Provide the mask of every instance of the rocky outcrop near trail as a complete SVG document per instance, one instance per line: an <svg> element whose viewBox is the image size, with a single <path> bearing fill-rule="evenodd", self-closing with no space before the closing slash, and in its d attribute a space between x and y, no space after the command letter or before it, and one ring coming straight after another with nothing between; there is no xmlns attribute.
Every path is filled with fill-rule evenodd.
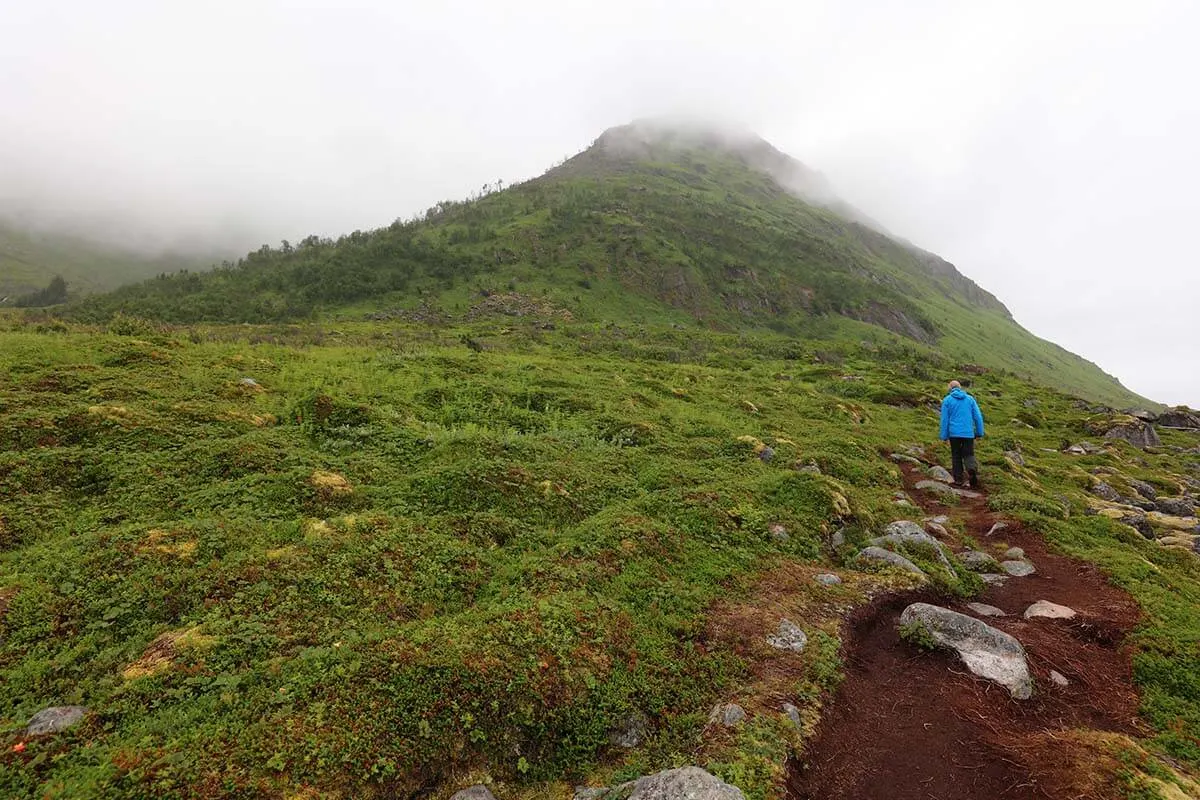
<svg viewBox="0 0 1200 800"><path fill-rule="evenodd" d="M703 769L692 765L653 774L613 787L581 787L575 790L575 799L580 800L745 800L742 791L735 786L725 783Z"/></svg>
<svg viewBox="0 0 1200 800"><path fill-rule="evenodd" d="M1033 684L1023 647L1015 638L972 617L926 603L914 603L906 608L900 618L901 631L912 632L919 641L928 636L937 646L956 651L971 673L1003 685L1015 699L1029 699L1033 693Z"/></svg>

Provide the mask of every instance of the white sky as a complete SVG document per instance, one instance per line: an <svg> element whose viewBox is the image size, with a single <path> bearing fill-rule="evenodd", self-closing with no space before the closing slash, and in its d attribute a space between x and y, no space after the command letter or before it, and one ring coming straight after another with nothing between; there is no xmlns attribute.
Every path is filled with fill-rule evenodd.
<svg viewBox="0 0 1200 800"><path fill-rule="evenodd" d="M656 0L444 0L329 4L211 0L205 3L0 1L0 211L102 229L106 235L150 242L230 242L240 247L377 226L496 181L528 178L588 145L603 129L644 116L676 114L744 124L827 176L844 197L899 234L948 259L1007 304L1025 327L1097 362L1133 389L1161 401L1200 406L1200 353L1192 325L1200 287L1194 243L1200 180L1200 2L1124 2L919 0L676 2Z"/></svg>

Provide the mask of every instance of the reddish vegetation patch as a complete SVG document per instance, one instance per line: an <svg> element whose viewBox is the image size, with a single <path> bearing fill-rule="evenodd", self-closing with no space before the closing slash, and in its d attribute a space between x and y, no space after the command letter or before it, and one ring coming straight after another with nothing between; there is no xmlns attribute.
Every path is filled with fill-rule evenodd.
<svg viewBox="0 0 1200 800"><path fill-rule="evenodd" d="M789 778L789 796L796 799L878 798L893 800L966 800L970 798L1108 798L1113 788L1076 764L1068 731L1083 728L1132 734L1139 699L1133 687L1129 653L1122 645L1123 635L1135 625L1140 614L1135 602L1090 565L1049 552L1040 536L1013 523L993 537L1022 548L1038 570L1035 575L988 587L978 601L999 607L1009 615L984 620L1016 637L1026 649L1037 688L1032 700L1016 701L1001 687L974 676L951 654L922 652L898 638L899 613L912 601L934 602L968 614L964 604L926 595L881 598L855 612L848 621L845 651L847 674L813 741ZM983 499L967 501L949 510L922 496L919 500L929 514L946 513L963 521L968 532L984 547L992 548L985 534L996 520ZM1079 613L1074 620L1024 620L1023 611L1038 599L1069 606ZM1071 681L1067 687L1056 686L1048 675L1054 669ZM905 471L909 485L922 477Z"/></svg>

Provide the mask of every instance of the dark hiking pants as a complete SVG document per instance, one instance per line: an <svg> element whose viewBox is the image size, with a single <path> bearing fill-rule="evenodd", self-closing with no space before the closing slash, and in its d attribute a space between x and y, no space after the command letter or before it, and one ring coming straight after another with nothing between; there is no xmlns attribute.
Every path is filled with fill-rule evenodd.
<svg viewBox="0 0 1200 800"><path fill-rule="evenodd" d="M967 438L951 437L949 440L951 448L952 460L952 474L955 482L962 482L964 466L973 483L977 479L978 463L975 457L974 450L974 438Z"/></svg>

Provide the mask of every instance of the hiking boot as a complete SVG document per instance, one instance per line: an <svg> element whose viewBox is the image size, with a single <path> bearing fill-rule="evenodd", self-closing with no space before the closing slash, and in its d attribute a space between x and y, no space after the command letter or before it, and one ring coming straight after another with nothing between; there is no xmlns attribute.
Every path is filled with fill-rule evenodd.
<svg viewBox="0 0 1200 800"><path fill-rule="evenodd" d="M969 477L968 484L971 489L975 489L979 488L980 484L979 478L977 472L973 471L969 471Z"/></svg>

